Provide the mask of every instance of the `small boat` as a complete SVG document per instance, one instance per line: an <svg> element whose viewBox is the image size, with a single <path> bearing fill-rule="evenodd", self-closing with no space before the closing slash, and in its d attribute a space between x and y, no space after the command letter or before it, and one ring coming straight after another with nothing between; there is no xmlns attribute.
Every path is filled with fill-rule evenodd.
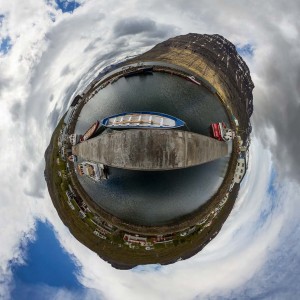
<svg viewBox="0 0 300 300"><path fill-rule="evenodd" d="M198 85L201 85L201 82L198 82L195 78L194 76L188 76L188 79L194 83Z"/></svg>
<svg viewBox="0 0 300 300"><path fill-rule="evenodd" d="M72 154L69 156L68 155L68 160L74 162L78 161L77 160L77 156Z"/></svg>
<svg viewBox="0 0 300 300"><path fill-rule="evenodd" d="M84 175L94 180L95 181L105 180L108 179L108 174L107 167L102 164L98 164L91 162L85 161L83 162L78 164L77 167L78 173L81 177L82 176Z"/></svg>
<svg viewBox="0 0 300 300"><path fill-rule="evenodd" d="M110 128L120 129L137 128L142 128L171 129L181 127L185 125L185 122L175 117L166 114L155 112L127 112L118 114L105 118L101 121L101 125Z"/></svg>
<svg viewBox="0 0 300 300"><path fill-rule="evenodd" d="M137 75L152 75L153 67L151 66L147 67L145 67L132 70L124 74L124 76L125 78Z"/></svg>
<svg viewBox="0 0 300 300"><path fill-rule="evenodd" d="M223 126L222 123L213 123L211 124L212 132L212 136L216 139L220 141L222 141L223 140L221 134L221 129L219 129Z"/></svg>
<svg viewBox="0 0 300 300"><path fill-rule="evenodd" d="M117 81L122 77L120 76L118 76L116 77L111 80L110 81L111 84L115 83Z"/></svg>
<svg viewBox="0 0 300 300"><path fill-rule="evenodd" d="M98 120L84 133L84 135L80 137L80 142L86 141L88 139L93 136L93 135L97 130L99 128L99 124L100 124Z"/></svg>
<svg viewBox="0 0 300 300"><path fill-rule="evenodd" d="M212 132L213 137L218 140L227 142L231 140L235 137L235 132L231 129L226 127L226 124L223 122L219 122L217 123L213 123L211 124Z"/></svg>

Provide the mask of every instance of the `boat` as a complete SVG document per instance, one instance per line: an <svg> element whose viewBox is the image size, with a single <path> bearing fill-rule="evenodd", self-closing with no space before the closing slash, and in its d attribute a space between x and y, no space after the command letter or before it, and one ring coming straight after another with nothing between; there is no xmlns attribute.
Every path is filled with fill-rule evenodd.
<svg viewBox="0 0 300 300"><path fill-rule="evenodd" d="M188 79L194 83L198 85L201 85L201 82L197 81L194 76L188 76Z"/></svg>
<svg viewBox="0 0 300 300"><path fill-rule="evenodd" d="M76 145L79 141L81 137L80 135L75 134L71 134L69 137L69 138L71 145Z"/></svg>
<svg viewBox="0 0 300 300"><path fill-rule="evenodd" d="M101 85L102 89L106 87L110 82L111 81L107 81L105 82Z"/></svg>
<svg viewBox="0 0 300 300"><path fill-rule="evenodd" d="M231 129L226 127L226 124L223 122L219 122L217 123L213 123L211 124L212 132L213 137L218 140L227 142L231 140L235 137L235 132Z"/></svg>
<svg viewBox="0 0 300 300"><path fill-rule="evenodd" d="M100 124L98 120L96 122L92 124L90 128L80 137L80 142L86 141L88 139L93 136L93 135L97 130L99 128L99 124Z"/></svg>
<svg viewBox="0 0 300 300"><path fill-rule="evenodd" d="M225 128L223 131L222 137L225 142L231 141L235 136L235 132L231 129L229 128Z"/></svg>
<svg viewBox="0 0 300 300"><path fill-rule="evenodd" d="M83 162L78 164L77 167L78 174L81 176L85 175L85 176L89 177L95 181L99 181L103 179L107 179L108 177L107 167L102 164L97 164L92 162L86 161Z"/></svg>
<svg viewBox="0 0 300 300"><path fill-rule="evenodd" d="M77 160L77 156L72 154L69 156L68 155L68 160L74 162L78 161Z"/></svg>
<svg viewBox="0 0 300 300"><path fill-rule="evenodd" d="M132 70L124 74L124 76L125 78L137 75L151 75L153 70L153 66L149 66L151 67L144 67Z"/></svg>
<svg viewBox="0 0 300 300"><path fill-rule="evenodd" d="M126 112L119 114L114 115L105 118L101 121L101 125L105 127L112 128L116 129L141 128L171 129L181 127L185 125L185 122L175 117L166 114L155 112L148 112L142 111L140 112Z"/></svg>
<svg viewBox="0 0 300 300"><path fill-rule="evenodd" d="M112 84L119 80L121 77L122 76L117 76L111 80L110 83Z"/></svg>

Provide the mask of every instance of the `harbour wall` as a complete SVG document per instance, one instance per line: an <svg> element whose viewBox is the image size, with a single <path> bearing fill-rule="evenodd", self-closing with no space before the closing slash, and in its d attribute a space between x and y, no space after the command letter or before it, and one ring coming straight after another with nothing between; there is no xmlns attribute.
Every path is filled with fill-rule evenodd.
<svg viewBox="0 0 300 300"><path fill-rule="evenodd" d="M185 131L177 130L149 129L130 129L132 130L112 131L107 131L96 137L73 146L72 152L82 159L96 162L113 167L134 170L154 171L178 169L190 167L198 165L226 156L228 152L227 144L212 138L198 134Z"/></svg>

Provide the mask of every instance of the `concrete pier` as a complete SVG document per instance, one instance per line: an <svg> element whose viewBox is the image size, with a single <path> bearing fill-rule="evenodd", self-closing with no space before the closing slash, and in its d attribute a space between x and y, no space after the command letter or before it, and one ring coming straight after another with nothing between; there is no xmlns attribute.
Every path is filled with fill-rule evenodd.
<svg viewBox="0 0 300 300"><path fill-rule="evenodd" d="M190 167L202 164L222 157L228 155L228 148L226 142L221 142L209 137L194 133L184 131L176 130L146 129L132 129L128 130L110 130L104 131L101 135L76 145L72 149L73 154L77 155L82 159L101 163L113 167L134 170L154 171L178 169Z"/></svg>

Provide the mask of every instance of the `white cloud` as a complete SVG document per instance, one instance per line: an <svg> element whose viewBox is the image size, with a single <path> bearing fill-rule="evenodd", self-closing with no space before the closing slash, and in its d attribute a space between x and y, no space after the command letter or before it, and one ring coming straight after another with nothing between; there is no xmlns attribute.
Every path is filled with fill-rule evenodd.
<svg viewBox="0 0 300 300"><path fill-rule="evenodd" d="M268 200L267 191L269 184L269 175L271 171L270 154L262 148L257 140L252 147L256 150L252 154L251 173L250 171L248 181L257 185L254 191L247 184L241 191L241 196L237 202L232 213L217 237L205 247L203 251L187 261L182 261L173 265L163 267L158 271L145 267L146 272L120 271L114 270L104 263L99 264L99 268L95 268L98 259L93 255L87 255L86 251L75 254L79 261L83 261L82 278L84 284L91 288L100 289L107 299L118 299L122 296L126 299L162 299L166 297L173 299L191 299L199 295L205 295L228 291L240 286L255 274L264 262L269 252L269 248L275 245L277 241L277 236L282 224L283 219L280 215L280 211L276 207L265 220L261 219L260 214L266 207ZM258 166L266 170L266 175L257 176L261 170ZM277 220L276 225L271 222L275 216Z"/></svg>
<svg viewBox="0 0 300 300"><path fill-rule="evenodd" d="M0 10L5 16L0 34L10 36L13 46L6 56L0 58L0 83L0 130L2 145L0 149L0 158L3 174L0 180L2 188L0 226L5 229L1 234L0 267L1 284L0 297L7 297L11 277L10 262L14 260L22 263L24 253L20 245L33 238L36 218L49 220L54 226L59 240L68 252L75 255L77 264L82 265L81 282L88 287L101 291L106 299L130 298L135 299L159 299L163 298L186 299L201 296L226 294L239 287L252 278L269 258L272 251L289 232L287 222L299 208L298 202L292 200L293 194L283 194L279 191L291 190L291 184L276 182L278 191L276 200L266 195L274 161L280 177L287 174L297 175L298 167L294 165L298 147L297 130L293 129L297 121L299 88L295 83L299 81L298 40L299 33L298 2L292 1L287 5L279 1L271 3L254 1L250 3L241 1L229 4L216 1L166 1L110 1L109 10L107 3L91 0L86 2L72 14L62 14L44 1L25 1L1 2ZM43 177L43 153L50 139L55 120L55 114L49 124L48 119L54 109L60 117L77 89L85 85L101 67L122 56L144 51L161 40L162 34L166 37L176 34L184 34L189 32L218 33L240 45L250 44L254 46L254 57L247 59L256 86L254 94L254 132L256 137L251 148L251 163L234 209L219 235L199 254L187 261L183 261L156 271L117 271L104 262L74 239L59 219L44 188ZM137 17L148 20L144 33L116 38L112 28L121 20ZM163 23L164 31L154 32ZM271 289L267 282L262 289ZM292 191L298 191L298 186L294 185ZM293 248L299 244L296 238ZM53 23L50 14L57 20Z"/></svg>

